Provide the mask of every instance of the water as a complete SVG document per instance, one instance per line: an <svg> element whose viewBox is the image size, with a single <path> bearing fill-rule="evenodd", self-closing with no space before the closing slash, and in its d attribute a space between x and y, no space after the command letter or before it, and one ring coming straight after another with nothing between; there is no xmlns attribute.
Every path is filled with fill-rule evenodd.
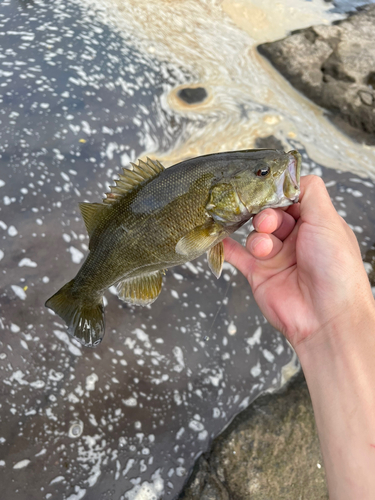
<svg viewBox="0 0 375 500"><path fill-rule="evenodd" d="M130 34L139 50L153 54L155 58L169 61L179 67L185 68L193 75L190 84L206 88L210 96L201 105L187 106L178 97L179 87L166 96L167 104L179 116L187 118L189 122L177 145L166 155L158 155L168 162L174 162L184 157L216 151L247 148L255 144L257 138L272 135L278 138L286 149L290 149L292 140L297 140L302 143L312 159L329 167L355 172L361 175L375 175L375 163L374 148L365 148L360 144L356 144L339 132L323 115L322 110L303 97L284 80L257 52L256 46L260 43L283 37L291 30L319 23L326 24L342 18L342 14L334 12L331 5L321 0L310 2L290 0L281 2L241 0L237 2L167 2L151 1L141 5L134 1L122 2L118 0L96 0L95 5L99 8L104 22L115 24L122 32Z"/></svg>
<svg viewBox="0 0 375 500"><path fill-rule="evenodd" d="M303 171L323 175L336 206L354 229L365 255L374 243L374 148L357 144L340 133L323 117L322 111L295 92L257 53L254 45L306 25L338 19L342 14L324 2L278 2L278 17L271 13L271 4L256 2L119 2L104 0L92 7L92 2L2 2L0 9L1 34L0 251L1 281L0 340L0 470L4 499L90 498L139 499L176 498L196 458L237 413L263 391L278 388L293 372L296 363L291 349L279 333L267 324L254 302L246 280L226 263L221 280L212 277L204 258L168 271L160 298L149 308L126 306L109 292L106 297L107 334L100 347L90 351L70 340L60 319L43 307L45 300L76 273L87 251L88 239L78 209L78 201L100 201L120 166L146 154L160 158L166 166L191 155L256 146L258 141L272 135L287 149L298 148L303 154ZM204 101L188 104L178 97L184 88L205 88ZM243 242L250 228L243 228L236 237Z"/></svg>

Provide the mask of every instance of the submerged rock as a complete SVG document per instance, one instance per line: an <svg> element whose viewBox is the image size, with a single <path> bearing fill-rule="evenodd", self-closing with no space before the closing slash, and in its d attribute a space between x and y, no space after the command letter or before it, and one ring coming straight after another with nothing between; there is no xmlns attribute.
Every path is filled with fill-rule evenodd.
<svg viewBox="0 0 375 500"><path fill-rule="evenodd" d="M372 143L375 137L375 5L371 5L346 19L330 26L320 25L296 31L284 39L275 42L263 44L258 47L259 52L268 58L277 69L299 90L319 105L331 111L335 121L347 130L345 123L373 137L364 138Z"/></svg>
<svg viewBox="0 0 375 500"><path fill-rule="evenodd" d="M198 461L193 475L179 500L243 500L248 499L257 500L303 498L314 500L328 499L328 494L322 460L312 407L306 383L301 372L288 386L277 394L267 394L258 398L251 406L235 418L231 425L214 442L211 452L202 456Z"/></svg>
<svg viewBox="0 0 375 500"><path fill-rule="evenodd" d="M179 98L189 105L196 104L203 102L207 97L207 92L205 88L201 87L197 87L189 88L191 87L187 87L180 90L179 89L178 96Z"/></svg>

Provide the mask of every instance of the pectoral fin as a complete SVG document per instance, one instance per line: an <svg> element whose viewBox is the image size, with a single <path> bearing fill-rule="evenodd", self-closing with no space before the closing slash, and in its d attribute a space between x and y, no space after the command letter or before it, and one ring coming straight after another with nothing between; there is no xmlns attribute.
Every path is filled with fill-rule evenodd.
<svg viewBox="0 0 375 500"><path fill-rule="evenodd" d="M145 306L154 302L161 292L163 271L157 271L152 273L125 280L117 284L117 291L119 299L132 304Z"/></svg>
<svg viewBox="0 0 375 500"><path fill-rule="evenodd" d="M175 248L176 253L188 256L197 256L204 253L206 251L213 245L223 231L223 227L211 219L210 219L202 225L192 230L179 240Z"/></svg>
<svg viewBox="0 0 375 500"><path fill-rule="evenodd" d="M224 247L222 242L220 242L214 246L207 252L208 264L211 270L216 277L219 278L221 274L224 260Z"/></svg>

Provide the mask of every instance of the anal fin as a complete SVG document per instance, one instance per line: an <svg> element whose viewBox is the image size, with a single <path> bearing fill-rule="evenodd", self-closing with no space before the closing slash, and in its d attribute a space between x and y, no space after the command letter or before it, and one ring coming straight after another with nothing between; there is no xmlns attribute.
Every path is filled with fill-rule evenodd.
<svg viewBox="0 0 375 500"><path fill-rule="evenodd" d="M216 277L219 278L221 274L224 261L224 247L221 241L214 246L207 252L208 264L211 270Z"/></svg>
<svg viewBox="0 0 375 500"><path fill-rule="evenodd" d="M160 293L162 288L162 281L163 271L157 271L152 273L142 275L137 277L124 280L118 283L116 287L119 298L124 301L136 305L140 305L144 306L152 303L156 300Z"/></svg>

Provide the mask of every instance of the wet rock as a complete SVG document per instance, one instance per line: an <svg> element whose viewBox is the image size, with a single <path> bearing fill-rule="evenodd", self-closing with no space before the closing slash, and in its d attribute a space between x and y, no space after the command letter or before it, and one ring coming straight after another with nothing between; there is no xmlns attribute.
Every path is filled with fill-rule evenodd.
<svg viewBox="0 0 375 500"><path fill-rule="evenodd" d="M201 103L202 102L206 99L208 94L207 93L206 89L202 87L190 88L187 87L182 89L178 92L178 97L186 103L190 105L195 104Z"/></svg>
<svg viewBox="0 0 375 500"><path fill-rule="evenodd" d="M306 383L301 372L287 387L277 394L268 394L260 397L247 409L235 418L231 425L215 440L210 453L205 454L198 460L191 479L181 495L179 500L248 500L267 500L273 498L280 500L301 499L319 500L328 499L328 494L322 460L312 407Z"/></svg>
<svg viewBox="0 0 375 500"><path fill-rule="evenodd" d="M337 124L342 126L346 132L351 132L344 123L373 137L365 137L371 144L375 134L375 5L370 5L344 20L329 26L320 25L296 31L286 38L275 42L263 44L258 47L261 54L265 55L280 72L299 90L319 105L329 110Z"/></svg>
<svg viewBox="0 0 375 500"><path fill-rule="evenodd" d="M364 260L365 266L368 273L369 280L372 287L375 287L375 242L371 249L368 250L365 255Z"/></svg>
<svg viewBox="0 0 375 500"><path fill-rule="evenodd" d="M276 137L272 135L266 137L258 138L256 139L255 146L257 148L264 148L269 149L284 150L284 147L281 141L276 138Z"/></svg>

